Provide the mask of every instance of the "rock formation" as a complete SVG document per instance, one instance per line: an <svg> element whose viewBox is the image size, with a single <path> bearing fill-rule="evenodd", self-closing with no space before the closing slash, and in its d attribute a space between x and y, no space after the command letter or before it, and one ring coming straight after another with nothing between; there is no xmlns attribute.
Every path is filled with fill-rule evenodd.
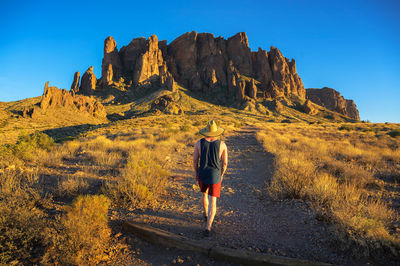
<svg viewBox="0 0 400 266"><path fill-rule="evenodd" d="M132 81L134 85L138 86L152 84L157 84L162 88L174 91L177 85L171 73L169 72L167 64L162 54L167 52L167 48L166 41L160 41L159 43L157 36L153 35L146 40L145 38L134 38L129 45L122 47L118 55L119 56L122 68L122 73L124 73L124 79Z"/></svg>
<svg viewBox="0 0 400 266"><path fill-rule="evenodd" d="M148 38L135 38L128 45L123 47L118 51L116 41L111 37L107 37L104 42L104 55L102 63L102 84L109 85L117 78L122 77L128 82L132 82L136 87L148 84L160 84L160 86L173 91L178 83L182 86L192 90L210 93L214 90L220 88L227 89L228 98L243 100L247 96L251 98L256 98L258 94L267 97L290 96L295 95L301 98L305 99L305 91L301 79L297 74L295 61L286 59L277 48L271 47L270 53L260 48L255 53L250 50L246 33L241 32L227 39L216 37L210 33L199 33L192 31L180 36L167 45L167 41L158 41L157 36L153 35ZM94 91L93 79L88 81L85 74L81 82L81 93L89 94Z"/></svg>
<svg viewBox="0 0 400 266"><path fill-rule="evenodd" d="M117 44L113 37L110 36L105 39L104 44L104 54L102 62L102 78L104 83L108 85L112 83L113 79L116 79L120 77L122 68L120 58L118 53Z"/></svg>
<svg viewBox="0 0 400 266"><path fill-rule="evenodd" d="M77 93L79 90L80 74L80 72L78 71L76 72L75 72L73 81L71 87L71 89L70 90L75 93Z"/></svg>
<svg viewBox="0 0 400 266"><path fill-rule="evenodd" d="M153 77L159 76L159 69L163 64L163 59L161 50L158 47L158 41L157 36L153 35L147 39L144 49L144 53L140 54L137 60L133 75L133 83L139 84L145 82Z"/></svg>
<svg viewBox="0 0 400 266"><path fill-rule="evenodd" d="M103 105L92 98L86 96L80 95L75 95L73 91L69 92L64 89L59 89L56 87L49 87L49 82L46 82L43 95L39 104L40 105L29 108L25 108L23 112L24 117L31 116L29 117L35 118L38 113L44 113L46 110L59 108L63 108L81 112L95 117L102 118L106 116L106 113Z"/></svg>
<svg viewBox="0 0 400 266"><path fill-rule="evenodd" d="M254 79L251 79L250 81L246 83L246 87L245 94L246 95L251 98L255 99L257 94L257 87L255 83Z"/></svg>
<svg viewBox="0 0 400 266"><path fill-rule="evenodd" d="M164 62L162 66L160 66L159 71L160 84L160 88L164 88L173 92L175 92L177 88L177 85L173 77L172 78L172 74L169 73L166 63Z"/></svg>
<svg viewBox="0 0 400 266"><path fill-rule="evenodd" d="M179 36L169 44L164 40L160 42L155 34L146 39L142 37L133 39L129 44L118 50L116 41L111 37L107 37L104 42L104 55L102 63L102 75L100 85L106 89L117 80L123 80L133 90L139 87L156 87L174 91L179 85L193 91L198 91L205 95L210 95L215 91L226 92L226 103L240 102L261 97L276 99L283 97L298 99L303 103L306 98L306 92L301 79L297 73L296 61L283 56L280 50L272 46L269 52L260 48L256 51L251 51L246 33L240 32L230 38L216 37L210 33L199 33L192 31ZM358 120L358 112L353 102L345 100L333 93L307 93L307 98L316 103ZM96 79L91 66L82 77L79 92L85 94L92 94L96 88ZM74 79L71 90L77 92L77 87L79 83L79 73ZM313 114L312 104L307 102L303 107ZM326 95L330 99L323 99Z"/></svg>
<svg viewBox="0 0 400 266"><path fill-rule="evenodd" d="M175 101L172 96L168 95L164 95L154 100L151 105L151 111L160 111L166 114L175 114L173 115L179 114L183 114L184 112L183 108L182 107L179 102Z"/></svg>
<svg viewBox="0 0 400 266"><path fill-rule="evenodd" d="M275 111L279 112L283 110L284 108L283 104L281 103L282 102L276 99L275 98L272 102L272 107Z"/></svg>
<svg viewBox="0 0 400 266"><path fill-rule="evenodd" d="M315 103L328 109L339 113L347 116L353 119L360 120L358 111L354 101L345 99L339 92L331 88L323 87L325 88L319 89L312 88L306 90L306 95L308 99Z"/></svg>
<svg viewBox="0 0 400 266"><path fill-rule="evenodd" d="M309 99L307 99L304 104L303 107L303 111L308 114L313 115L317 114L319 111Z"/></svg>
<svg viewBox="0 0 400 266"><path fill-rule="evenodd" d="M94 73L93 72L93 66L92 66L87 69L87 70L83 75L81 81L81 83L79 91L80 92L84 94L91 94L95 91L96 87L97 79Z"/></svg>
<svg viewBox="0 0 400 266"><path fill-rule="evenodd" d="M252 64L251 51L249 47L248 40L246 33L241 32L229 38L226 43L228 56L240 73L247 76L252 76L253 72L252 69Z"/></svg>
<svg viewBox="0 0 400 266"><path fill-rule="evenodd" d="M294 58L290 61L282 55L280 51L276 47L271 46L268 58L271 68L273 83L270 87L274 89L270 90L271 97L281 96L285 96L296 95L303 99L305 98L305 90L302 82L300 78L297 73L296 64Z"/></svg>

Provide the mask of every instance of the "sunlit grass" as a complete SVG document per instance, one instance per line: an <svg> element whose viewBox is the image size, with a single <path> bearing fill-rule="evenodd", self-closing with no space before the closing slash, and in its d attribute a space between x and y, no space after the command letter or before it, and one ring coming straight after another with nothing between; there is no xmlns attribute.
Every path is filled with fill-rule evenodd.
<svg viewBox="0 0 400 266"><path fill-rule="evenodd" d="M271 124L258 133L257 137L263 144L266 150L275 155L275 172L267 187L271 196L278 197L300 198L309 201L330 221L339 225L342 231L347 232L358 241L363 241L367 239L395 244L400 244L400 235L390 231L391 226L398 218L396 212L388 204L386 199L382 198L382 192L386 182L375 177L382 173L387 172L399 177L400 171L395 165L400 163L399 151L400 141L385 135L372 135L366 130L349 134L346 129L357 130L356 126L344 127L346 130L338 130L332 126L287 125Z"/></svg>

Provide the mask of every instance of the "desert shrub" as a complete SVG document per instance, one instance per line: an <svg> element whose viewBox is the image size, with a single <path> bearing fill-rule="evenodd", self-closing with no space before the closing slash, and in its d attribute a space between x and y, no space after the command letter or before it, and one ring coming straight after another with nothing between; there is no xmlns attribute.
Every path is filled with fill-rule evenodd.
<svg viewBox="0 0 400 266"><path fill-rule="evenodd" d="M350 125L345 125L347 124L343 125L338 128L340 130L342 130L351 131L356 129L352 126Z"/></svg>
<svg viewBox="0 0 400 266"><path fill-rule="evenodd" d="M76 196L79 194L84 194L82 193L86 192L89 187L89 186L88 182L84 179L80 177L70 177L65 179L64 179L58 183L57 192L58 196L65 196L69 197Z"/></svg>
<svg viewBox="0 0 400 266"><path fill-rule="evenodd" d="M87 152L87 154L90 160L91 160L98 165L102 166L115 167L117 166L120 161L122 157L122 156L120 152L109 149L103 150L100 149L96 150L92 150Z"/></svg>
<svg viewBox="0 0 400 266"><path fill-rule="evenodd" d="M0 200L0 265L6 265L13 261L17 261L22 262L36 255L44 244L44 237L43 232L45 225L43 218L44 216L44 212L37 208L34 203L29 197L19 198L13 197L6 200Z"/></svg>
<svg viewBox="0 0 400 266"><path fill-rule="evenodd" d="M400 135L400 129L395 129L397 130L393 130L387 133L389 135L394 138L397 137L399 137Z"/></svg>
<svg viewBox="0 0 400 266"><path fill-rule="evenodd" d="M36 132L31 135L27 134L23 134L20 136L15 144L11 146L14 155L24 160L29 160L35 158L35 151L38 149L48 149L54 144L54 140L46 134L40 132Z"/></svg>
<svg viewBox="0 0 400 266"><path fill-rule="evenodd" d="M110 244L111 236L111 230L108 225L108 210L110 202L104 195L86 195L80 196L74 201L72 205L67 208L66 214L59 219L50 235L50 245L43 260L46 264L79 265L92 265L106 262L109 258L107 251L111 248Z"/></svg>
<svg viewBox="0 0 400 266"><path fill-rule="evenodd" d="M234 123L234 127L236 128L240 128L244 126L244 123L243 122L239 122L235 121Z"/></svg>
<svg viewBox="0 0 400 266"><path fill-rule="evenodd" d="M160 193L164 191L164 184L169 173L160 163L160 159L157 159L156 154L146 151L142 151L138 152L133 152L129 155L127 164L122 171L120 176L115 180L107 182L105 187L107 192L114 201L119 204L124 205L137 204L142 202L145 203L149 201Z"/></svg>
<svg viewBox="0 0 400 266"><path fill-rule="evenodd" d="M35 170L13 166L2 170L0 173L0 264L3 265L10 263L12 261L25 261L39 251L44 242L44 237L42 233L45 226L43 221L44 213L36 206L41 199L40 195L36 190L32 188L37 181L37 174Z"/></svg>
<svg viewBox="0 0 400 266"><path fill-rule="evenodd" d="M196 121L191 124L196 127L203 125L202 121Z"/></svg>
<svg viewBox="0 0 400 266"><path fill-rule="evenodd" d="M187 132L191 130L192 129L191 125L187 124L186 124L182 126L180 126L180 130L183 132Z"/></svg>
<svg viewBox="0 0 400 266"><path fill-rule="evenodd" d="M332 114L328 114L323 117L330 120L334 120L335 118L336 117Z"/></svg>

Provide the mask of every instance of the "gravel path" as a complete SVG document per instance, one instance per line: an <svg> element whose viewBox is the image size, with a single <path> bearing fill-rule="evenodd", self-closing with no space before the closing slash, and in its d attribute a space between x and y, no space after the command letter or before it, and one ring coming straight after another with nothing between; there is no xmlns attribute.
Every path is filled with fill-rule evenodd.
<svg viewBox="0 0 400 266"><path fill-rule="evenodd" d="M345 265L365 264L335 253L332 242L333 237L325 225L317 220L311 208L303 202L291 200L275 201L267 195L265 182L273 175L273 155L265 152L263 148L255 138L256 128L244 128L225 137L225 141L228 147L229 161L228 170L222 184L221 196L217 203L217 212L213 227L214 235L209 239L219 245L240 249L245 249L277 255ZM173 155L173 161L179 163L177 169L173 169L172 177L174 181L168 189L169 195L158 208L137 212L128 219L148 223L153 226L195 239L203 239L202 232L206 224L202 221L202 210L200 204L200 194L191 170L193 145Z"/></svg>

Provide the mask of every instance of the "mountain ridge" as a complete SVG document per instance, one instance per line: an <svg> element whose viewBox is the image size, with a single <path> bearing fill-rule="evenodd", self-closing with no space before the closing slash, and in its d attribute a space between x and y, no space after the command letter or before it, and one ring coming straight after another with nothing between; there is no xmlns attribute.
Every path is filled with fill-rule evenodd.
<svg viewBox="0 0 400 266"><path fill-rule="evenodd" d="M153 87L175 91L179 85L195 92L209 95L220 94L220 102L239 103L267 98L269 99L294 98L303 104L307 98L320 106L322 101L317 101L315 97L306 97L306 90L298 73L295 59L290 60L282 55L279 49L271 46L269 52L260 48L256 51L251 51L246 33L240 32L229 38L217 37L210 33L199 33L192 31L178 37L168 44L165 40L158 40L157 35L152 35L147 39L143 37L135 38L128 44L123 46L118 50L116 41L110 36L105 39L102 63L101 77L97 79L91 66L83 75L79 83L80 72L76 72L71 88L74 92L88 95L95 94L98 89L106 91L117 84L129 90L138 90ZM340 114L346 115L352 119L359 120L358 111L354 103L348 106L348 110L340 110ZM338 111L339 107L326 104L322 106L333 111ZM336 99L327 99L329 103Z"/></svg>

